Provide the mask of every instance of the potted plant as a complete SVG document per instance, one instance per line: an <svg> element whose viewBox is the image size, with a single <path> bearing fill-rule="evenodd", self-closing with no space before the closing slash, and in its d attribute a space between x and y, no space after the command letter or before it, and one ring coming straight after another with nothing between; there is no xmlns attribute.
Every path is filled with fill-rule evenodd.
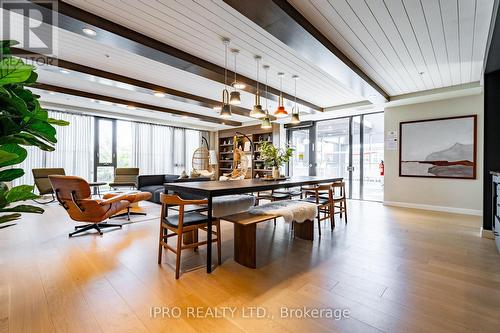
<svg viewBox="0 0 500 333"><path fill-rule="evenodd" d="M273 145L272 143L263 141L260 147L260 154L261 158L267 166L272 167L272 177L276 179L280 177L280 167L288 162L294 150L291 146L287 146L284 148L279 148Z"/></svg>
<svg viewBox="0 0 500 333"><path fill-rule="evenodd" d="M69 125L64 121L49 118L47 111L40 106L37 96L24 87L34 84L37 79L34 67L25 63L20 59L11 56L10 47L18 43L12 41L0 41L0 166L0 228L5 227L4 223L19 219L22 213L44 213L43 208L23 204L12 206L13 203L38 198L33 192L33 186L27 185L21 185L10 188L7 183L23 176L25 172L20 168L14 168L13 166L25 160L27 156L27 150L22 146L35 146L46 151L53 151L56 141L56 131L53 125Z"/></svg>

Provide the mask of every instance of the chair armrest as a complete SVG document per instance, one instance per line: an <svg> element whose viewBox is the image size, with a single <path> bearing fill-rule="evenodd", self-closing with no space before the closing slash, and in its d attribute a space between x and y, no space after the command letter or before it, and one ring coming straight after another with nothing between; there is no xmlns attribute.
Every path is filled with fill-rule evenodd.
<svg viewBox="0 0 500 333"><path fill-rule="evenodd" d="M110 198L102 200L97 201L99 205L103 206L104 205L112 204L112 203L121 201L126 200L129 194L127 193L122 193L124 194L119 194ZM91 199L83 199L86 200L93 200Z"/></svg>
<svg viewBox="0 0 500 333"><path fill-rule="evenodd" d="M184 200L183 198L184 204L185 205L199 205L208 204L208 200L205 199L201 200Z"/></svg>

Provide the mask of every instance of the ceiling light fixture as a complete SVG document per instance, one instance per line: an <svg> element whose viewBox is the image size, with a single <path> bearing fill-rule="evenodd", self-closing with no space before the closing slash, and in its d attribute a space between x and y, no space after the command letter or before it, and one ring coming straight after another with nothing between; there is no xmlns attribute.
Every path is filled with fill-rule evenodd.
<svg viewBox="0 0 500 333"><path fill-rule="evenodd" d="M127 109L133 110L137 109L135 106L131 105L127 105Z"/></svg>
<svg viewBox="0 0 500 333"><path fill-rule="evenodd" d="M225 48L225 55L224 76L224 89L222 93L222 102L220 114L221 117L226 119L232 117L231 106L229 103L229 93L227 89L227 49L230 42L231 41L227 38L223 38L222 40Z"/></svg>
<svg viewBox="0 0 500 333"><path fill-rule="evenodd" d="M158 92L154 92L153 94L156 98L157 97L161 98L166 96L165 93L157 91Z"/></svg>
<svg viewBox="0 0 500 333"><path fill-rule="evenodd" d="M297 85L298 75L293 75L292 78L293 78L295 82L294 85L294 106L292 109L291 125L292 124L300 124L300 118L299 114L300 114L299 108L297 105Z"/></svg>
<svg viewBox="0 0 500 333"><path fill-rule="evenodd" d="M265 116L262 120L261 125L261 129L271 129L272 127L269 116L268 105L268 97L267 99L268 93L268 79L267 81L268 75L268 71L270 67L271 66L265 65L263 67L265 71L265 111L264 109Z"/></svg>
<svg viewBox="0 0 500 333"><path fill-rule="evenodd" d="M288 112L285 110L284 103L283 95L282 90L282 85L284 73L281 72L277 74L280 78L280 94L278 98L278 106L274 114L277 118L282 118L288 116Z"/></svg>
<svg viewBox="0 0 500 333"><path fill-rule="evenodd" d="M259 63L262 58L262 57L257 55L253 58L256 60L257 67L257 71L256 78L257 76L256 84L255 103L250 113L250 117L259 118L259 119L265 117L265 113L262 109L260 102L259 80L259 78L260 67Z"/></svg>
<svg viewBox="0 0 500 333"><path fill-rule="evenodd" d="M69 74L70 72L68 70L64 69L60 69L60 73L65 74Z"/></svg>
<svg viewBox="0 0 500 333"><path fill-rule="evenodd" d="M236 87L240 85L238 84L237 79L237 71L236 60L238 53L239 55L239 50L237 49L232 49L231 52L233 53L234 57L234 80L232 84L231 84L234 90L230 93L230 99L229 103L232 105L237 105L241 104L240 92L239 91L238 92Z"/></svg>
<svg viewBox="0 0 500 333"><path fill-rule="evenodd" d="M98 33L94 30L90 28L86 28L88 27L82 29L82 31L87 35L92 36L96 36L97 34Z"/></svg>

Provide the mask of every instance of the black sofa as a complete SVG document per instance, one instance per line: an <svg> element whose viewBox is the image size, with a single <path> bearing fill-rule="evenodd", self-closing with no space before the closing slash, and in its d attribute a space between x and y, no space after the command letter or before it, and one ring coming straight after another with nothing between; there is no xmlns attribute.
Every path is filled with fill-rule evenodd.
<svg viewBox="0 0 500 333"><path fill-rule="evenodd" d="M160 203L160 193L165 193L165 183L184 182L204 181L208 181L211 179L206 177L190 178L181 178L180 179L178 175L165 174L161 175L139 175L137 178L137 189L140 191L150 192L152 195L149 201L157 203ZM192 195L182 195L181 197L184 199L203 199L198 196Z"/></svg>

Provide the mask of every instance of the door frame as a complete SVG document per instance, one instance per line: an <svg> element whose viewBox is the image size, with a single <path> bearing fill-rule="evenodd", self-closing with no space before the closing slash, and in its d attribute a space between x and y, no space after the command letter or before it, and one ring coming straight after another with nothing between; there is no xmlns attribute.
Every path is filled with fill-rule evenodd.
<svg viewBox="0 0 500 333"><path fill-rule="evenodd" d="M290 143L292 133L291 132L295 130L310 129L309 135L310 145L310 166L309 175L313 176L316 175L316 169L317 165L315 152L317 124L326 121L349 118L348 130L349 144L349 163L347 172L349 177L348 183L349 185L348 198L352 200L353 184L353 175L354 171L353 166L353 147L354 117L360 117L360 136L359 141L360 147L359 151L360 155L359 176L360 176L359 189L359 199L353 199L356 200L363 200L363 191L364 183L363 179L364 175L364 117L368 115L383 113L385 111L378 111L367 113L320 120L308 122L302 126L302 124L291 126L285 126L287 143ZM286 170L286 174L289 175L289 163L287 163Z"/></svg>
<svg viewBox="0 0 500 333"><path fill-rule="evenodd" d="M291 145L291 139L294 132L301 130L308 130L309 132L309 176L316 176L316 165L317 167L315 149L316 144L315 140L316 136L316 122L312 122L312 123L305 126L296 126L287 128L286 135L286 140L287 144ZM286 174L289 175L289 167L290 161L286 165Z"/></svg>

